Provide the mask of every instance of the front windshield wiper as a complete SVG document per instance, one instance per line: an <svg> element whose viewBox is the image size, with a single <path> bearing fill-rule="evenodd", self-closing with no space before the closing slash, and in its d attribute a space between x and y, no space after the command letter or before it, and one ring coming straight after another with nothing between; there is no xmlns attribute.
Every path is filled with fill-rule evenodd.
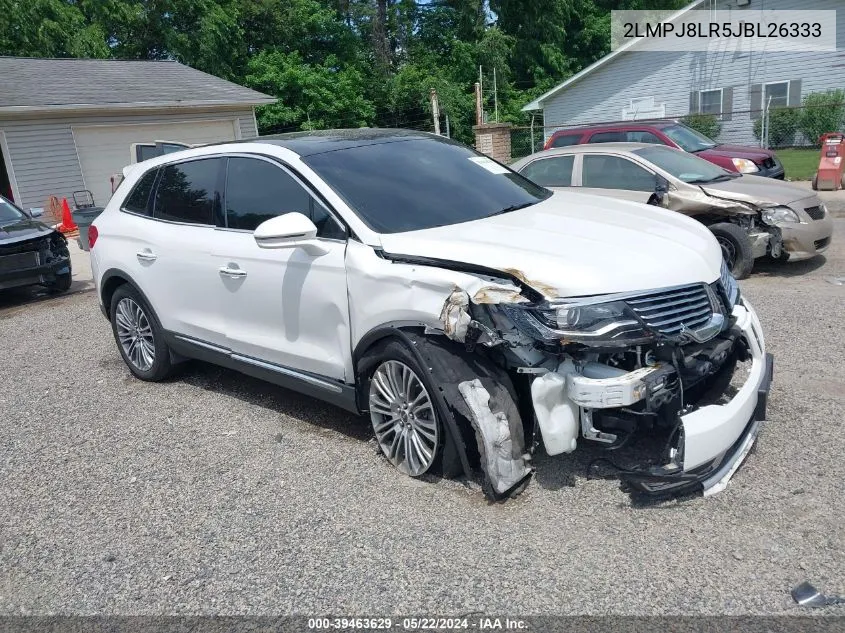
<svg viewBox="0 0 845 633"><path fill-rule="evenodd" d="M488 217L491 217L511 212L531 206L537 203L537 201L530 201L528 202L511 205L490 214Z"/></svg>
<svg viewBox="0 0 845 633"><path fill-rule="evenodd" d="M740 176L740 174L723 174L710 179L696 179L688 181L687 180L688 184L707 184L721 182L734 179Z"/></svg>

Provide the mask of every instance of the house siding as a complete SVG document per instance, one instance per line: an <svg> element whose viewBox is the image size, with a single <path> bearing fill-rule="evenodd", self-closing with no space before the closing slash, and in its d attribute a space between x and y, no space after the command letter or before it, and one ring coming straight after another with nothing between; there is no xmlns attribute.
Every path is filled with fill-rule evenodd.
<svg viewBox="0 0 845 633"><path fill-rule="evenodd" d="M801 97L809 93L845 87L845 0L806 0L801 9L838 10L836 27L837 53L803 52L739 53L732 50L713 50L705 52L626 52L543 103L547 139L557 128L572 125L622 120L622 111L634 99L653 97L656 103L665 103L665 117L682 117L690 113L690 94L695 91L731 88L733 116L723 122L718 141L750 145L759 144L754 136L750 87L755 84L801 80ZM795 0L765 0L765 9L795 9ZM760 10L763 0L753 0L749 8ZM717 8L725 8L729 3L722 0ZM746 9L734 7L734 11L739 14Z"/></svg>
<svg viewBox="0 0 845 633"><path fill-rule="evenodd" d="M128 114L56 115L0 115L0 130L4 131L17 187L18 202L23 208L43 207L50 195L71 199L72 192L85 188L71 126L146 123L168 123L214 119L233 119L242 139L257 137L252 108L246 107L235 109L193 109L189 111L175 110ZM118 171L125 165L117 165L114 171Z"/></svg>

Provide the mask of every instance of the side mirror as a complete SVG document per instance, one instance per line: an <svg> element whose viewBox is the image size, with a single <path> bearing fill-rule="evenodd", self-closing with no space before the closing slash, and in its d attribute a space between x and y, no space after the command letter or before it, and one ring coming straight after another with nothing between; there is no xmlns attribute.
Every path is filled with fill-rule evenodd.
<svg viewBox="0 0 845 633"><path fill-rule="evenodd" d="M316 241L317 228L309 218L298 212L289 212L265 221L254 230L254 238L259 247L269 249L292 248L301 248L310 255L317 256L325 254L328 250Z"/></svg>
<svg viewBox="0 0 845 633"><path fill-rule="evenodd" d="M35 218L43 216L44 211L43 208L30 208L28 212L28 213L31 218Z"/></svg>
<svg viewBox="0 0 845 633"><path fill-rule="evenodd" d="M664 206L664 200L665 196L668 192L669 184L661 175L655 175L655 182L654 191L649 198L647 204L655 206Z"/></svg>

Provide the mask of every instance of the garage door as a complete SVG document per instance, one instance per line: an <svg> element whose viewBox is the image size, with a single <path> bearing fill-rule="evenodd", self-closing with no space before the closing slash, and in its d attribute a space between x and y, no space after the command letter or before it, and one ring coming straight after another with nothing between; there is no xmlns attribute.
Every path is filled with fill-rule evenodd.
<svg viewBox="0 0 845 633"><path fill-rule="evenodd" d="M84 180L87 188L92 191L97 205L104 206L111 196L110 176L119 172L131 162L129 146L133 143L145 143L161 140L177 141L188 144L199 144L231 140L235 140L235 119L218 119L205 121L158 124L132 124L97 126L72 126L73 133Z"/></svg>

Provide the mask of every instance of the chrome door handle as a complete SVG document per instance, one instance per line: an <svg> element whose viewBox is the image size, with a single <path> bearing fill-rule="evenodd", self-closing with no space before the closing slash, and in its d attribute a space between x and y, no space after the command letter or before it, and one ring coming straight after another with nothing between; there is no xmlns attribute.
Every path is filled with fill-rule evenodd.
<svg viewBox="0 0 845 633"><path fill-rule="evenodd" d="M136 253L136 257L141 261L147 261L151 262L157 260L157 255L148 250L146 251L140 251Z"/></svg>
<svg viewBox="0 0 845 633"><path fill-rule="evenodd" d="M222 267L219 270L219 274L235 278L242 278L247 276L247 272L244 270L236 268Z"/></svg>

